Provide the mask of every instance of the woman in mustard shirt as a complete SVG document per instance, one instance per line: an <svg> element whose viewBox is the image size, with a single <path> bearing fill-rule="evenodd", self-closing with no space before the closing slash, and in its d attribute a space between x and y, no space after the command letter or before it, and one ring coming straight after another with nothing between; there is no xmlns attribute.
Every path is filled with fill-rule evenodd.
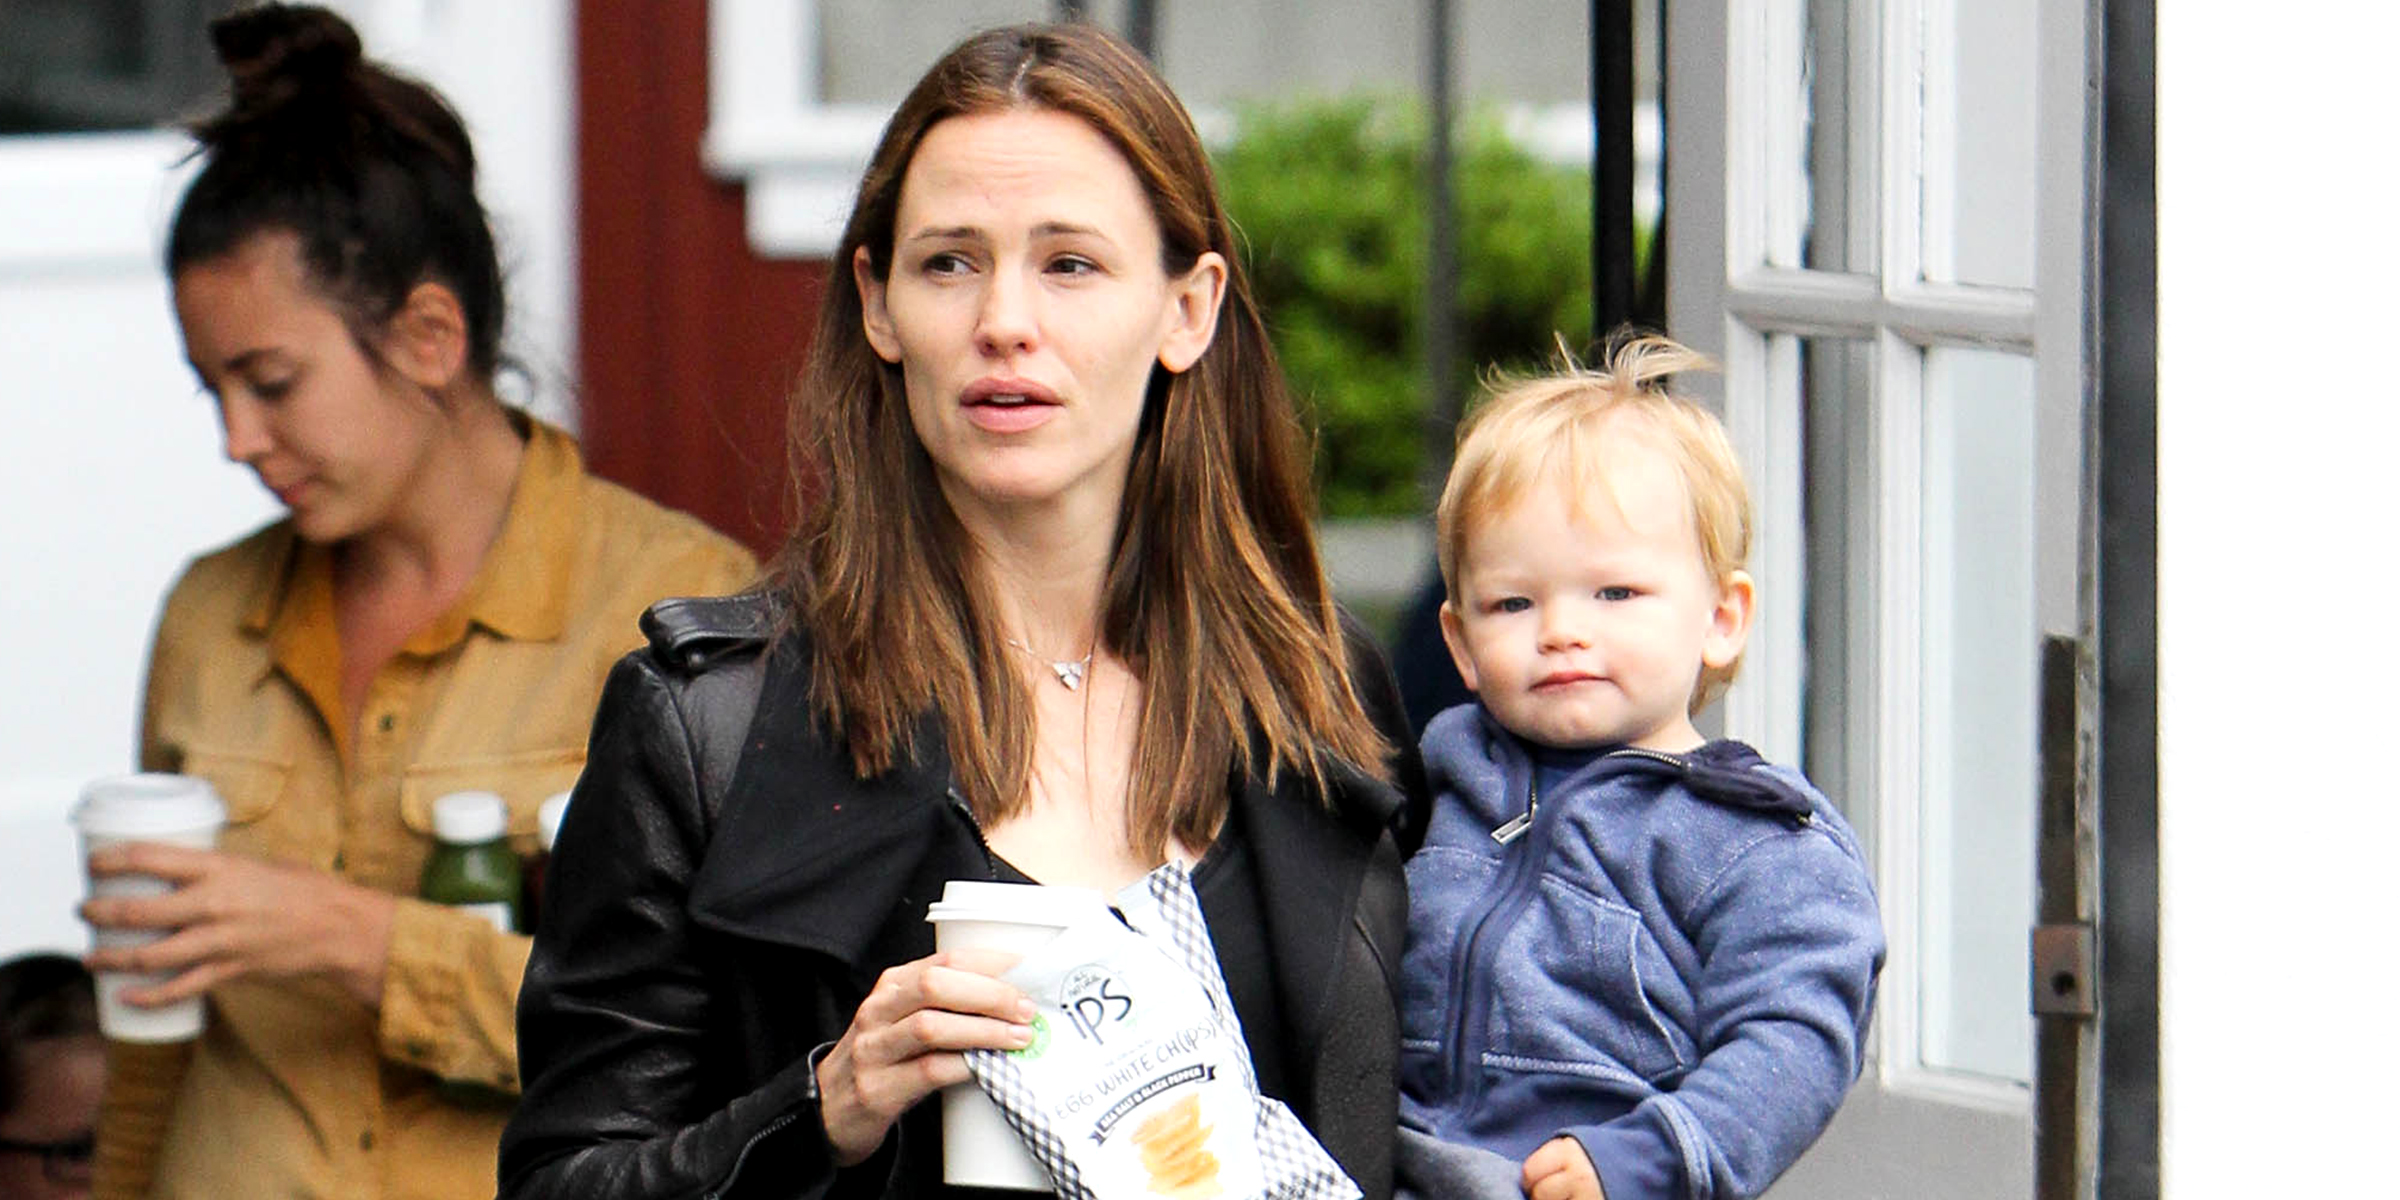
<svg viewBox="0 0 2400 1200"><path fill-rule="evenodd" d="M288 511L283 520L190 564L167 598L153 649L141 734L141 766L207 777L231 810L218 853L131 846L94 855L92 870L156 872L181 885L164 898L95 900L83 910L94 925L173 929L150 947L94 952L94 968L172 973L169 981L125 999L159 1004L206 993L208 1026L196 1043L112 1046L97 1165L99 1196L490 1196L496 1143L517 1078L513 1015L529 939L414 897L438 796L463 788L499 792L519 851L531 850L537 805L576 779L597 694L611 662L638 641L637 615L658 596L731 591L756 569L747 552L697 522L586 475L572 438L503 405L493 390L504 316L500 273L463 125L434 91L364 60L351 27L321 9L266 6L220 20L211 31L234 85L229 109L197 127L206 162L176 211L166 255L190 364L219 406L227 457L254 471Z"/></svg>

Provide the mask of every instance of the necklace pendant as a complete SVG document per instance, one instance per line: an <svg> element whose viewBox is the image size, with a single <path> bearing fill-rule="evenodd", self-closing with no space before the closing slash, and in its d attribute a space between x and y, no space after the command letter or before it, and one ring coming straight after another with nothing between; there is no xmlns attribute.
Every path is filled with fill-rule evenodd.
<svg viewBox="0 0 2400 1200"><path fill-rule="evenodd" d="M1070 691L1078 690L1083 678L1085 667L1084 661L1054 661L1049 664L1063 686Z"/></svg>

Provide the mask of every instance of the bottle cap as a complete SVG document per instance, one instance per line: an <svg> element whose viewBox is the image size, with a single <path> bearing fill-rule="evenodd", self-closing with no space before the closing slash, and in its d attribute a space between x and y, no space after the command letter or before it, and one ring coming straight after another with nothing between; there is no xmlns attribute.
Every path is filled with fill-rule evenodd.
<svg viewBox="0 0 2400 1200"><path fill-rule="evenodd" d="M433 804L433 825L436 838L445 843L460 845L484 843L501 838L507 830L508 814L506 804L498 794L487 791L460 791L440 796Z"/></svg>
<svg viewBox="0 0 2400 1200"><path fill-rule="evenodd" d="M538 812L538 829L541 849L546 853L553 849L570 798L571 792L561 792L548 797L540 806Z"/></svg>

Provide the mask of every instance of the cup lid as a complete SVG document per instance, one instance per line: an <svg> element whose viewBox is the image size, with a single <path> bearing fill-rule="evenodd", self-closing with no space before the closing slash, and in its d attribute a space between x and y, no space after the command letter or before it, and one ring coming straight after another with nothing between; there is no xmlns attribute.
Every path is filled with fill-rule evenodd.
<svg viewBox="0 0 2400 1200"><path fill-rule="evenodd" d="M470 845L493 841L503 836L507 830L508 814L504 799L496 793L476 790L453 792L441 796L434 801L432 815L435 837L442 842L459 845Z"/></svg>
<svg viewBox="0 0 2400 1200"><path fill-rule="evenodd" d="M1097 890L1076 887L955 880L947 882L942 899L929 906L927 921L962 920L997 921L1064 928L1108 908L1106 897Z"/></svg>
<svg viewBox="0 0 2400 1200"><path fill-rule="evenodd" d="M131 838L178 833L224 824L227 809L207 780L194 776L154 772L98 778L84 785L70 821L84 834Z"/></svg>

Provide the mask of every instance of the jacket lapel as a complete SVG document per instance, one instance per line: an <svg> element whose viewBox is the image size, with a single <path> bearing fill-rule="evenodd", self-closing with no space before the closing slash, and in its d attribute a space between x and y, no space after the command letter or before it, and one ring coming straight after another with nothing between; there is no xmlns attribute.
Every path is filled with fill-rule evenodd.
<svg viewBox="0 0 2400 1200"><path fill-rule="evenodd" d="M1234 803L1257 859L1264 894L1263 919L1276 968L1276 983L1298 1069L1292 1078L1311 1077L1318 1050L1325 1045L1338 976L1364 880L1385 821L1402 806L1397 791L1338 765L1331 770L1336 793L1331 807L1310 792L1305 780L1286 770L1272 789L1254 777L1236 792ZM1399 947L1380 947L1389 955Z"/></svg>
<svg viewBox="0 0 2400 1200"><path fill-rule="evenodd" d="M840 740L829 734L808 702L805 670L771 670L688 898L688 907L698 923L723 932L822 953L854 967L872 961L879 935L923 911L928 874L943 874L956 854L955 817L946 810L947 757L938 722L928 718L916 728L916 755L877 778L858 780Z"/></svg>

